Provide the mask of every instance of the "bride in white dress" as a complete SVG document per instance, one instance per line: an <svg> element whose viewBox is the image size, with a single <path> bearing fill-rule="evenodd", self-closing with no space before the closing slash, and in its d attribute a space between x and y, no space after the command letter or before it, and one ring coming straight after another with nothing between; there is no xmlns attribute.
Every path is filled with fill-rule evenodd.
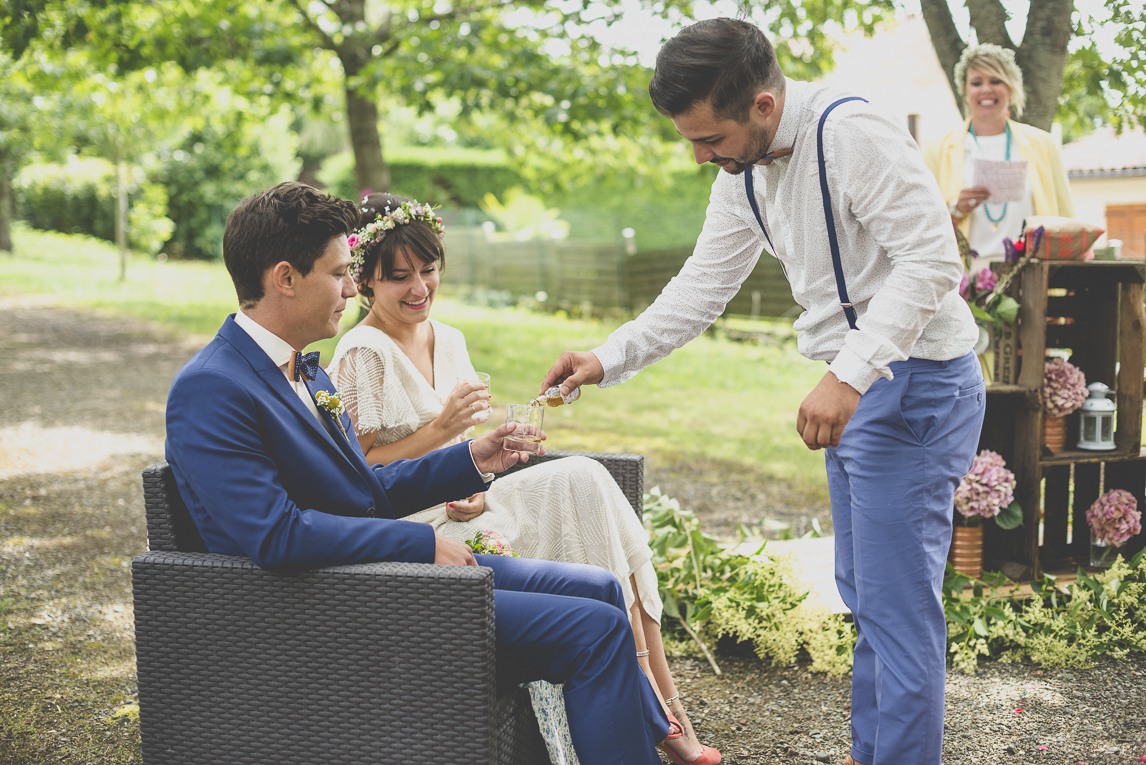
<svg viewBox="0 0 1146 765"><path fill-rule="evenodd" d="M462 440L466 431L477 422L478 412L490 409L488 386L478 383L461 331L429 318L444 256L441 223L426 209L401 197L373 193L362 202L364 227L351 238L352 274L370 306L367 316L340 339L329 368L370 464L417 457ZM675 762L708 765L719 762L719 752L699 744L680 703L664 654L659 630L662 608L646 533L625 496L605 468L593 459L571 457L540 464L495 480L488 492L409 515L404 520L430 523L437 533L462 542L487 529L503 535L515 552L525 557L598 565L609 570L619 579L630 614L639 662L663 701L674 726L664 749Z"/></svg>

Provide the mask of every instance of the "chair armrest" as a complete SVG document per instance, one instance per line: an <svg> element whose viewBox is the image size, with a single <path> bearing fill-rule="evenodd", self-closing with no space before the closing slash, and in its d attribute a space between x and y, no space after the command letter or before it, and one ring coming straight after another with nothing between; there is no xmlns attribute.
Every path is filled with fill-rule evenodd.
<svg viewBox="0 0 1146 765"><path fill-rule="evenodd" d="M544 456L530 455L529 462L524 464L519 462L503 474L507 475L546 461L572 456L581 456L593 459L601 463L606 467L629 501L638 517L643 518L643 468L643 456L639 454L621 453L598 453L556 450L547 452Z"/></svg>
<svg viewBox="0 0 1146 765"><path fill-rule="evenodd" d="M352 765L386 761L454 763L463 751L468 762L491 763L494 757L495 673L493 573L490 569L403 563L374 563L286 573L259 569L246 558L202 553L152 552L136 557L132 564L141 724L145 762L169 764L215 762L244 763L337 762Z"/></svg>

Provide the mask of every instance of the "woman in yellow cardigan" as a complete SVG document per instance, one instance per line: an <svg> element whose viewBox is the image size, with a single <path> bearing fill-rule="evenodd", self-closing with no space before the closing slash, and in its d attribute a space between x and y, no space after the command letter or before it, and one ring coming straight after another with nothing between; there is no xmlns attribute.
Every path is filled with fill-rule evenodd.
<svg viewBox="0 0 1146 765"><path fill-rule="evenodd" d="M1021 115L1025 99L1021 71L1015 63L1013 51L991 44L967 46L955 69L956 83L971 119L926 148L925 161L937 179L953 219L975 252L987 262L1004 258L1003 238L1018 239L1024 219L1032 215L1073 216L1074 212L1067 178L1058 146L1049 133L1009 119ZM971 185L974 159L1027 161L1027 180L1023 201L992 203L986 188Z"/></svg>

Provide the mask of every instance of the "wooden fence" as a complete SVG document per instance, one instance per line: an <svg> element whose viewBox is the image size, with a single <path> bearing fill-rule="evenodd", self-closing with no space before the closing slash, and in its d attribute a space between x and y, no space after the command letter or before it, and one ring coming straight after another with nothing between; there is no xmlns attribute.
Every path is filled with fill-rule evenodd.
<svg viewBox="0 0 1146 765"><path fill-rule="evenodd" d="M509 292L514 298L544 292L549 305L565 308L590 304L595 311L639 312L653 301L672 277L677 274L692 251L692 246L627 254L625 240L571 239L514 241L492 239L479 227L460 226L452 228L443 279L445 285ZM790 288L777 261L765 253L726 311L731 314L770 317L795 317L800 310L791 297Z"/></svg>

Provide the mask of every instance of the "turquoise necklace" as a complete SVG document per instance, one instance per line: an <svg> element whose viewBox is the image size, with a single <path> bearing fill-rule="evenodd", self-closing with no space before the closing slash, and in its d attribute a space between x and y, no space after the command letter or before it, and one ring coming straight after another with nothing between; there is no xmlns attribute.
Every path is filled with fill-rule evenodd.
<svg viewBox="0 0 1146 765"><path fill-rule="evenodd" d="M1000 215L997 219L991 215L988 207L988 203L984 202L983 207L983 211L988 220L992 225L992 231L999 231L1000 224L1006 215L1008 203L1004 203L1002 211ZM1010 161L1011 156L1012 138L1012 134L1008 122L1005 126L1006 139L1005 152L1005 161ZM980 147L973 126L969 128L970 133L975 141L977 147Z"/></svg>

